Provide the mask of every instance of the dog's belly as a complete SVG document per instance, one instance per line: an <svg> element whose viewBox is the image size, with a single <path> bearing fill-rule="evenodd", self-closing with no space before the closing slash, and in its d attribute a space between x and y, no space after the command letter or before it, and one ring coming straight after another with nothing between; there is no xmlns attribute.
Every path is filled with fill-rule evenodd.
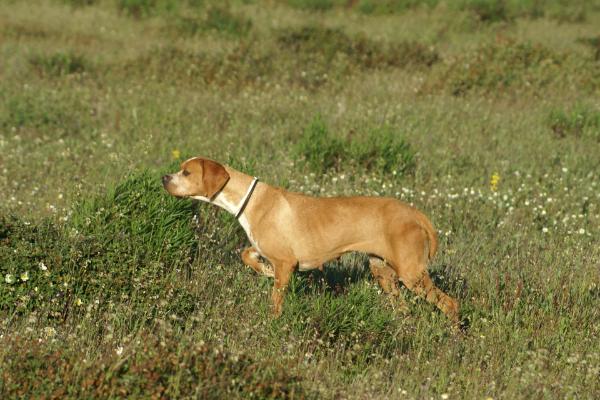
<svg viewBox="0 0 600 400"><path fill-rule="evenodd" d="M301 271L309 271L315 269L321 269L321 271L323 267L323 263L319 262L309 262L303 261L305 262L300 261L298 265L298 270Z"/></svg>

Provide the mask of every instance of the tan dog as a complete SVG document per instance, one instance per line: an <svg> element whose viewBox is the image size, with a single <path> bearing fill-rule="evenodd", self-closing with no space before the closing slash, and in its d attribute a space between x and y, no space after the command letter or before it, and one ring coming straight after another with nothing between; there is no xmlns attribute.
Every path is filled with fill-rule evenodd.
<svg viewBox="0 0 600 400"><path fill-rule="evenodd" d="M218 205L236 216L244 229L252 245L242 252L243 262L258 272L275 278L272 300L276 317L281 314L284 294L292 274L296 269L305 270L321 268L324 263L352 251L364 252L370 256L370 270L386 293L398 294L397 282L398 278L411 290L435 305L453 321L458 322L458 302L444 293L433 284L426 270L428 260L434 256L437 248L436 233L426 216L414 208L392 198L359 197L316 198L272 187L234 169L205 158L193 158L182 163L180 172L162 177L164 187L171 195L192 198ZM270 262L272 267L261 261L261 256Z"/></svg>

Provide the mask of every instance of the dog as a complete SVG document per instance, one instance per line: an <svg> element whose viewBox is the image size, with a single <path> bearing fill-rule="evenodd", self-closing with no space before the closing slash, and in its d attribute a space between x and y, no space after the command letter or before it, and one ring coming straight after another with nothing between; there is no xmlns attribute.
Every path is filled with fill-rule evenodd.
<svg viewBox="0 0 600 400"><path fill-rule="evenodd" d="M453 322L459 322L459 306L457 301L435 286L427 271L427 263L435 254L438 246L437 235L429 219L417 209L395 199L382 197L313 197L271 186L232 168L207 158L195 157L182 163L179 172L162 176L163 186L169 194L182 198L191 198L217 205L234 215L245 230L251 245L242 252L242 261L257 272L275 278L272 293L273 312L275 317L281 315L285 292L292 274L297 270L304 271L323 267L326 262L340 257L343 253L356 251L368 254L371 272L385 293L397 295L399 279L409 289L436 306Z"/></svg>

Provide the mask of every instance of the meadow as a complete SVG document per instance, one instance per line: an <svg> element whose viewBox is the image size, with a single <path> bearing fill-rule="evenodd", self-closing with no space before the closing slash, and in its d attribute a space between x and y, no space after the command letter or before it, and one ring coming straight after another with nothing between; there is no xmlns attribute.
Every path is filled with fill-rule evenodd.
<svg viewBox="0 0 600 400"><path fill-rule="evenodd" d="M600 7L599 1L528 0L229 0L3 0L0 4L0 398L64 398L515 399L600 398ZM294 275L280 319L270 317L271 280L244 266L239 256L248 239L235 219L217 207L169 197L160 184L161 174L177 171L180 162L196 154L212 158L286 189L322 196L365 195L396 197L425 211L438 231L441 246L429 269L436 285L460 301L464 328L460 332L432 306L402 288L400 297L385 296L371 277L364 254L348 254L319 271Z"/></svg>

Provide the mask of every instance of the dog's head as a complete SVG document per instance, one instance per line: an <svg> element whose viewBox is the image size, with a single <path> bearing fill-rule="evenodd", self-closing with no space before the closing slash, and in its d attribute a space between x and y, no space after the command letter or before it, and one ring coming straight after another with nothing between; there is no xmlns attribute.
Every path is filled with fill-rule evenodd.
<svg viewBox="0 0 600 400"><path fill-rule="evenodd" d="M194 157L182 163L179 172L163 176L162 181L164 188L172 195L179 197L203 197L210 200L222 189L229 179L229 175L223 166L215 161L198 157Z"/></svg>

